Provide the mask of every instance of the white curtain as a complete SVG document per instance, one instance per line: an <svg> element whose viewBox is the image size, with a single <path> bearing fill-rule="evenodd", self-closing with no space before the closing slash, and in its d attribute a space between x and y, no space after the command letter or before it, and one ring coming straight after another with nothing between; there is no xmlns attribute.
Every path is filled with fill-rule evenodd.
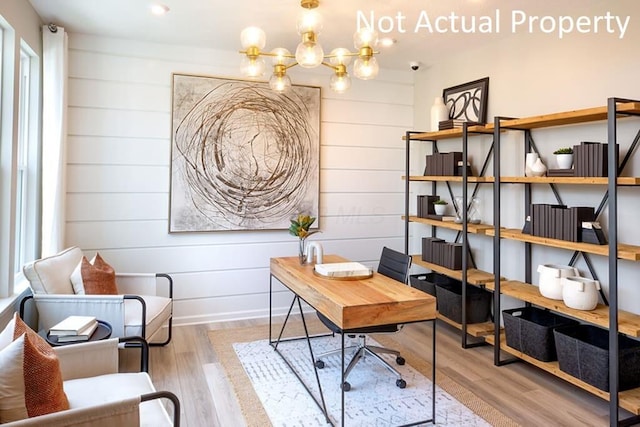
<svg viewBox="0 0 640 427"><path fill-rule="evenodd" d="M42 256L52 255L64 248L65 224L65 202L66 190L65 186L66 172L66 143L68 55L68 46L67 35L63 28L44 25L43 30L43 104L42 171Z"/></svg>

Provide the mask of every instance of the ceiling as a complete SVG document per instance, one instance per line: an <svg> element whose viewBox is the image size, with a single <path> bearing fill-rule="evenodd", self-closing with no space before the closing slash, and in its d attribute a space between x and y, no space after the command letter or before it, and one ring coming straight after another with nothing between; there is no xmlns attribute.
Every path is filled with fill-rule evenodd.
<svg viewBox="0 0 640 427"><path fill-rule="evenodd" d="M444 56L466 49L472 49L510 34L510 15L513 10L524 10L528 16L593 15L593 8L601 3L599 14L606 13L604 0L358 0L321 0L319 9L324 19L324 29L318 38L327 53L335 47L352 47L352 36L355 31L358 11L369 17L373 14L376 21L381 18L389 33L380 35L390 37L398 41L393 47L381 49L379 60L381 68L409 70L409 61L418 61L423 66L428 66ZM253 25L263 28L267 35L267 50L283 46L294 52L299 39L295 28L297 17L301 10L299 0L158 0L170 8L169 14L159 17L150 14L150 3L155 0L29 0L45 23L54 23L72 33L80 33L136 40L229 50L234 51L240 48L239 33L245 27ZM447 19L445 28L448 33L431 33L425 29L414 31L422 13L426 13L434 26L436 17L463 16L476 17L478 24L484 15L492 17L492 27L489 33L453 33ZM500 9L502 27L497 31L495 25L495 12ZM405 16L399 22L397 15Z"/></svg>

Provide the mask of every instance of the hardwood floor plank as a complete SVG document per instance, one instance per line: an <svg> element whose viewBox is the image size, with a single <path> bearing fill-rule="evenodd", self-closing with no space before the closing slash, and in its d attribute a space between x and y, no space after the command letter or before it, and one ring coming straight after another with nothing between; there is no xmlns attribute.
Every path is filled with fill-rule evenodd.
<svg viewBox="0 0 640 427"><path fill-rule="evenodd" d="M583 427L608 426L608 402L597 397L524 362L519 362L499 367L493 366L493 346L487 346L465 349L461 348L459 331L438 321L437 334L437 367L454 380L525 427L554 426ZM154 383L159 390L159 384L180 396L183 410L183 427L245 427L243 417L232 388L209 341L207 330L263 325L268 323L268 319L251 319L234 322L215 323L174 327L174 339L169 346L151 348L151 370ZM393 337L429 362L431 360L431 324L410 324Z"/></svg>

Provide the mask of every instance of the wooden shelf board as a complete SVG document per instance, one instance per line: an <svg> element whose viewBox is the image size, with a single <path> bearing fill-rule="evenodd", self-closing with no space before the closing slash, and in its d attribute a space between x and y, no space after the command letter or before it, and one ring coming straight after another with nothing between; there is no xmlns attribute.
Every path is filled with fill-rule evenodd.
<svg viewBox="0 0 640 427"><path fill-rule="evenodd" d="M415 175L413 176L409 176L409 180L413 182L417 182L422 181L430 182L434 181L441 182L462 182L463 176L433 176ZM472 183L490 183L494 182L494 177L483 177L471 176L467 178L467 182ZM406 175L401 178L406 180Z"/></svg>
<svg viewBox="0 0 640 427"><path fill-rule="evenodd" d="M410 222L425 224L453 230L462 231L462 224L457 223L450 221L443 221L427 218L422 218L415 216L410 216L409 219ZM485 234L489 230L493 230L493 226L488 224L471 224L467 224L467 229L468 233L477 234ZM402 216L403 221L406 216Z"/></svg>
<svg viewBox="0 0 640 427"><path fill-rule="evenodd" d="M481 323L467 324L467 334L478 338L493 334L494 330L494 326L493 322L485 322ZM460 330L462 330L462 325L450 319L445 316L438 313L436 318Z"/></svg>
<svg viewBox="0 0 640 427"><path fill-rule="evenodd" d="M607 120L607 106L597 107L563 112L529 117L525 118L505 120L501 122L500 126L504 128L519 129L532 129L582 123L603 120ZM618 105L618 111L621 113L640 113L640 103L636 102L623 103Z"/></svg>
<svg viewBox="0 0 640 427"><path fill-rule="evenodd" d="M411 140L424 141L434 141L462 137L463 132L461 127L439 131L417 133L410 136ZM493 134L493 126L489 127L481 125L468 126L468 134L473 134L477 133L486 134ZM406 135L402 137L406 141Z"/></svg>
<svg viewBox="0 0 640 427"><path fill-rule="evenodd" d="M608 178L606 177L536 177L513 176L500 177L501 183L522 183L545 184L566 184L589 185L608 185ZM640 177L617 177L617 184L621 186L636 186L640 185Z"/></svg>
<svg viewBox="0 0 640 427"><path fill-rule="evenodd" d="M540 237L522 233L522 231L517 229L511 229L501 228L500 233L502 238L538 244L547 246L560 248L594 254L598 255L607 256L609 251L608 245L599 245L580 242L571 242L562 240ZM633 261L640 261L640 246L624 244L618 244L618 258ZM486 235L495 235L490 230Z"/></svg>
<svg viewBox="0 0 640 427"><path fill-rule="evenodd" d="M552 310L559 313L609 329L609 307L599 303L595 310L588 311L571 309L565 306L561 300L552 300L541 295L537 286L519 281L501 281L501 294L510 296L520 300L534 304L540 307ZM640 315L620 310L618 310L618 328L621 333L634 337L640 337Z"/></svg>
<svg viewBox="0 0 640 427"><path fill-rule="evenodd" d="M423 261L420 255L413 255L412 260L413 264L418 265L431 270L462 281L462 270L452 270L439 265ZM494 275L477 269L467 269L467 283L478 286L483 286L487 283L493 283L494 279Z"/></svg>
<svg viewBox="0 0 640 427"><path fill-rule="evenodd" d="M608 401L609 399L609 393L595 387L582 381L575 377L560 370L559 365L557 361L551 362L543 362L529 356L506 345L506 338L504 332L501 332L500 348L504 351L560 378ZM620 406L636 415L640 415L640 388L619 392L619 400ZM485 336L485 341L495 346L494 335Z"/></svg>

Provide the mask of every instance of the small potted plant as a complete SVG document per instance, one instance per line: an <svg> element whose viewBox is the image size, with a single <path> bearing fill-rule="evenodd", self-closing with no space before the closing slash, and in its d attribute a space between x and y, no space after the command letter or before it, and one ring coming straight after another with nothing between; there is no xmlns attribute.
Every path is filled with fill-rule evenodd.
<svg viewBox="0 0 640 427"><path fill-rule="evenodd" d="M445 214L448 203L446 200L440 199L433 202L434 206L434 210L437 215L443 215Z"/></svg>
<svg viewBox="0 0 640 427"><path fill-rule="evenodd" d="M312 235L319 232L320 230L308 231L317 218L304 214L300 214L295 218L290 220L290 226L288 230L290 234L299 238L299 255L300 263L304 264L306 260L306 239Z"/></svg>
<svg viewBox="0 0 640 427"><path fill-rule="evenodd" d="M559 169L569 169L572 167L573 159L573 152L572 148L568 147L564 147L556 150L553 153L555 156Z"/></svg>

